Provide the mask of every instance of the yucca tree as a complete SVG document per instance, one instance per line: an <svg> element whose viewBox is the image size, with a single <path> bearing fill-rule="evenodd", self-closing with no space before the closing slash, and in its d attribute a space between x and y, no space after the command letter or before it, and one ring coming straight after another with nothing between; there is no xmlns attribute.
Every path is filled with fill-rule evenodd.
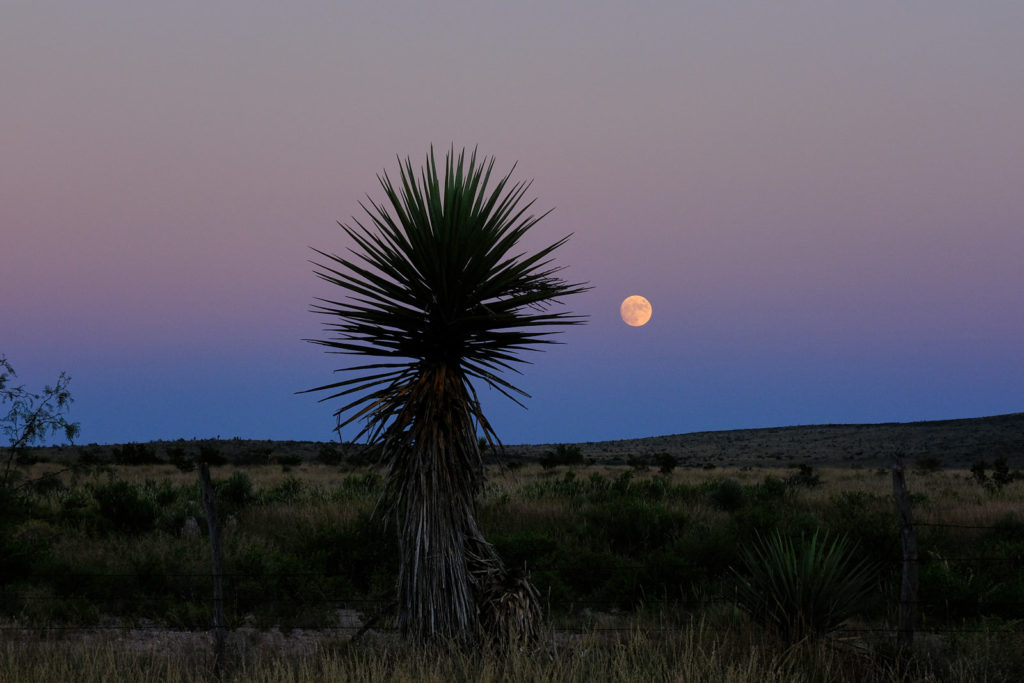
<svg viewBox="0 0 1024 683"><path fill-rule="evenodd" d="M519 352L549 343L556 326L582 323L582 317L549 309L560 298L588 289L562 280L551 256L568 236L534 253L524 253L520 240L542 218L529 213L534 201L523 201L529 182L511 183L511 172L492 183L493 158L477 161L476 152L455 154L454 147L446 156L442 177L431 149L418 177L408 157L400 166L400 184L394 185L386 173L377 177L387 200L361 205L369 222L338 223L354 245L346 257L315 250L323 258L315 263L315 275L345 291L344 299L319 299L313 310L329 317L329 340L310 340L335 352L366 357L371 361L344 369L350 377L310 390L332 392L322 400L345 399L335 414L340 429L354 422L363 425L354 439L364 439L388 470L385 499L399 526L398 624L402 632L419 639L437 636L462 638L488 631L497 638L528 637L539 621L539 600L526 577L508 571L482 536L475 522L475 498L484 478L481 444L501 444L483 413L474 383L490 386L517 402L527 395L500 375L522 360Z"/></svg>

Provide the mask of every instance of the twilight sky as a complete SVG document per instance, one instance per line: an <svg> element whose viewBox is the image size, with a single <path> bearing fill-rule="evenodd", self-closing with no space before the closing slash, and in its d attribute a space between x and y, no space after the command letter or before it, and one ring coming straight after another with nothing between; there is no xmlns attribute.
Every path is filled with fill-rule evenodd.
<svg viewBox="0 0 1024 683"><path fill-rule="evenodd" d="M533 246L575 233L558 257L568 279L590 281L593 290L566 303L591 321L562 335L563 344L533 355L516 382L533 396L526 411L485 389L485 407L505 443L574 442L746 427L973 417L1024 410L1024 4L1018 0L865 2L339 2L95 0L86 4L7 0L0 17L0 346L25 383L36 388L68 370L83 443L215 437L330 440L333 407L296 392L329 381L340 361L301 339L320 336L322 321L307 310L315 296L335 294L312 275L310 246L340 253L349 246L335 222L349 220L366 194L380 198L376 174L397 172L397 155L419 164L430 147L473 146L533 184L538 209L556 208L534 231ZM617 317L620 300L633 293L650 298L655 315L646 327L629 328Z"/></svg>

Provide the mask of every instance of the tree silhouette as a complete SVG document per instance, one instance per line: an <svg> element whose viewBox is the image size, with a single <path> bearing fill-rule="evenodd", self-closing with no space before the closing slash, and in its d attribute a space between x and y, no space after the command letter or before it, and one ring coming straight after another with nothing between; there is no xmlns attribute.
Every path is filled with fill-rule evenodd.
<svg viewBox="0 0 1024 683"><path fill-rule="evenodd" d="M490 386L516 402L528 395L499 375L514 368L522 351L552 342L553 327L582 323L583 317L548 309L557 299L589 288L562 280L550 256L569 236L528 255L519 242L542 217L527 213L535 201L522 201L530 182L509 183L512 171L490 186L494 158L477 161L476 153L448 151L441 177L431 148L418 178L408 157L400 166L400 184L396 187L385 172L378 177L387 201L361 204L370 223L339 224L355 246L346 257L315 250L323 259L314 263L316 275L347 292L344 300L318 299L312 310L330 317L328 340L309 340L340 353L369 357L373 361L345 369L351 377L309 390L332 392L322 400L345 399L336 414L339 429L356 421L364 423L355 440L365 438L378 460L388 468L385 500L399 521L398 626L403 633L421 640L435 636L463 638L482 633L504 640L529 637L539 624L539 596L524 574L508 570L477 527L474 501L485 476L480 445L493 446L501 442L483 414L474 382Z"/></svg>
<svg viewBox="0 0 1024 683"><path fill-rule="evenodd" d="M10 386L10 382L17 376L5 355L0 354L0 433L8 441L7 452L3 458L3 471L0 487L6 487L11 483L12 469L17 457L28 447L44 441L48 435L61 434L71 443L80 431L79 423L68 422L66 415L73 400L69 391L70 377L62 371L55 385L48 385L39 393L28 390L24 385Z"/></svg>

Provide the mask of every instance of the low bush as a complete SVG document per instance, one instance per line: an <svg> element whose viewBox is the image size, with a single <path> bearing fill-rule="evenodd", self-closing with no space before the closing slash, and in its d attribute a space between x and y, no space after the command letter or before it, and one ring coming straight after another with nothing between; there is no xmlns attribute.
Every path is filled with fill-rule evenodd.
<svg viewBox="0 0 1024 683"><path fill-rule="evenodd" d="M263 505L280 503L290 504L299 502L306 493L306 487L302 481L293 476L289 475L284 477L280 482L270 488L262 490L259 496L260 501Z"/></svg>
<svg viewBox="0 0 1024 683"><path fill-rule="evenodd" d="M786 496L787 490L787 486L785 482L771 475L766 475L760 484L755 487L753 493L755 499L762 502L767 502L780 501Z"/></svg>
<svg viewBox="0 0 1024 683"><path fill-rule="evenodd" d="M205 444L200 444L196 458L198 463L204 463L211 467L223 466L227 463L227 459L217 445L203 443Z"/></svg>
<svg viewBox="0 0 1024 683"><path fill-rule="evenodd" d="M255 493L253 483L249 475L244 471L239 470L232 473L230 477L223 481L213 483L217 499L234 511L255 501L257 497Z"/></svg>
<svg viewBox="0 0 1024 683"><path fill-rule="evenodd" d="M344 455L338 445L333 443L326 443L320 445L317 452L317 460L324 465L333 466L340 465L344 459Z"/></svg>
<svg viewBox="0 0 1024 683"><path fill-rule="evenodd" d="M153 464L162 462L156 455L153 449L147 444L128 443L120 446L115 446L112 450L112 458L115 464L131 466Z"/></svg>
<svg viewBox="0 0 1024 683"><path fill-rule="evenodd" d="M679 462L677 457L665 452L661 452L654 455L652 458L654 465L657 466L661 474L671 474L674 469L678 466Z"/></svg>
<svg viewBox="0 0 1024 683"><path fill-rule="evenodd" d="M135 485L123 480L116 480L96 488L93 493L100 514L114 530L131 535L140 535L152 530L155 526L159 513L159 507L153 498L148 496Z"/></svg>
<svg viewBox="0 0 1024 683"><path fill-rule="evenodd" d="M300 455L292 454L283 454L275 457L274 460L276 464L280 465L283 471L290 471L291 468L296 467L302 464L303 460Z"/></svg>
<svg viewBox="0 0 1024 683"><path fill-rule="evenodd" d="M790 486L808 488L818 488L822 483L820 476L810 465L801 463L797 467L797 472L788 478L787 482Z"/></svg>
<svg viewBox="0 0 1024 683"><path fill-rule="evenodd" d="M709 496L712 503L718 508L722 510L731 512L740 509L744 504L746 500L746 493L743 486L734 479L729 478L716 482L711 488Z"/></svg>
<svg viewBox="0 0 1024 683"><path fill-rule="evenodd" d="M580 447L576 445L558 444L554 451L548 451L538 460L543 468L550 469L562 465L582 465L586 463Z"/></svg>

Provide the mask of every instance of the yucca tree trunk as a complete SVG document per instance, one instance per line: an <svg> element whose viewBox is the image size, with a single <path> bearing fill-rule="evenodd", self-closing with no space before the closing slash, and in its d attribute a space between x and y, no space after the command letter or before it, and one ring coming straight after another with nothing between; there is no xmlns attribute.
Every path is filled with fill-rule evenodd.
<svg viewBox="0 0 1024 683"><path fill-rule="evenodd" d="M522 638L523 626L519 622L529 619L528 633L534 633L540 616L539 601L525 577L511 578L493 547L483 537L475 520L475 495L483 482L483 465L475 424L467 407L470 396L464 377L456 370L441 366L424 373L412 392L410 405L417 406L402 440L406 446L403 453L395 454L389 474L390 499L400 520L400 559L398 589L398 626L402 633L421 641L435 637L466 639L482 635L499 641ZM503 595L508 586L529 585L516 602ZM516 604L517 617L510 620L502 616L505 604ZM518 604L526 600L530 604L527 609Z"/></svg>
<svg viewBox="0 0 1024 683"><path fill-rule="evenodd" d="M444 451L430 444L424 444L413 458L415 465L403 474L407 480L400 483L403 493L400 534L400 560L398 590L398 626L402 632L420 640L436 636L459 637L475 632L478 620L472 575L468 566L465 550L468 541L469 521L473 515L471 494L460 486L459 479L447 470L451 460Z"/></svg>
<svg viewBox="0 0 1024 683"><path fill-rule="evenodd" d="M402 516L398 594L398 626L402 633L420 641L438 637L460 640L483 638L500 645L523 644L535 639L542 616L539 595L524 572L508 570L492 546L486 541L476 525L473 502L445 485L441 478L423 476L417 478Z"/></svg>
<svg viewBox="0 0 1024 683"><path fill-rule="evenodd" d="M474 497L482 481L482 463L472 418L466 407L469 396L462 374L442 362L421 369L418 379L409 390L407 408L391 428L396 432L401 429L401 436L393 441L397 449L392 453L388 484L391 500L400 521L400 559L398 589L398 625L402 633L420 640L436 637L461 638L477 632L478 614L473 576L468 565L466 547L475 542Z"/></svg>

